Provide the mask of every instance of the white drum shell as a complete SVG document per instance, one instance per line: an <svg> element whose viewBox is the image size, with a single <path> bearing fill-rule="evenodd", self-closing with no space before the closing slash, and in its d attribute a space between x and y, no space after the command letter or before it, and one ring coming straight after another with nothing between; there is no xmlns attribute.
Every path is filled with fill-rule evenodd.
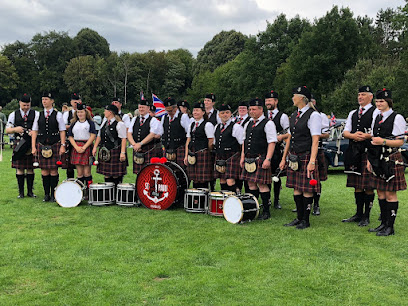
<svg viewBox="0 0 408 306"><path fill-rule="evenodd" d="M90 184L89 187L89 200L88 202L90 205L99 206L114 204L115 203L115 199L114 190L115 184L111 182L105 182L107 183L102 183Z"/></svg>
<svg viewBox="0 0 408 306"><path fill-rule="evenodd" d="M84 185L79 183L79 181L73 179L69 179L64 181L59 185L55 189L54 195L57 203L62 207L69 208L78 206L82 200L83 196Z"/></svg>

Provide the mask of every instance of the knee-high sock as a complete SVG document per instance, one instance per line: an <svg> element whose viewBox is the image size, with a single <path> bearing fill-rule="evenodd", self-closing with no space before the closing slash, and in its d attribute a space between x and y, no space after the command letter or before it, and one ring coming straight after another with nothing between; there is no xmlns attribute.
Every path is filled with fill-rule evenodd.
<svg viewBox="0 0 408 306"><path fill-rule="evenodd" d="M387 217L387 203L386 199L378 199L381 215L381 224L382 224L386 225Z"/></svg>
<svg viewBox="0 0 408 306"><path fill-rule="evenodd" d="M49 175L42 175L43 186L44 190L44 194L49 196L50 194L50 182L51 176Z"/></svg>
<svg viewBox="0 0 408 306"><path fill-rule="evenodd" d="M313 197L303 197L303 203L304 211L303 220L307 221L305 222L308 223L309 223L309 220L311 209L313 202Z"/></svg>
<svg viewBox="0 0 408 306"><path fill-rule="evenodd" d="M54 192L56 187L57 187L59 179L59 175L55 175L57 176L50 176L50 186L51 196L54 196Z"/></svg>
<svg viewBox="0 0 408 306"><path fill-rule="evenodd" d="M274 202L278 202L279 200L280 191L281 187L281 182L280 177L278 182L274 182Z"/></svg>
<svg viewBox="0 0 408 306"><path fill-rule="evenodd" d="M319 206L320 194L321 193L313 192L313 196L314 204L315 206Z"/></svg>
<svg viewBox="0 0 408 306"><path fill-rule="evenodd" d="M236 184L232 184L234 185L228 186L227 190L231 191L232 192L236 193L237 190L236 185Z"/></svg>
<svg viewBox="0 0 408 306"><path fill-rule="evenodd" d="M26 176L27 180L27 193L29 194L33 192L34 181L35 175L34 173L30 174L28 172Z"/></svg>
<svg viewBox="0 0 408 306"><path fill-rule="evenodd" d="M362 217L363 213L364 203L364 197L365 193L363 192L355 192L355 200L357 208L356 213L357 216Z"/></svg>
<svg viewBox="0 0 408 306"><path fill-rule="evenodd" d="M227 183L220 183L221 190L229 190Z"/></svg>
<svg viewBox="0 0 408 306"><path fill-rule="evenodd" d="M25 177L24 174L16 174L16 176L18 184L19 194L25 195L24 194L24 181Z"/></svg>
<svg viewBox="0 0 408 306"><path fill-rule="evenodd" d="M248 193L249 193L255 196L255 197L258 201L259 195L259 189L252 190L250 189L249 188Z"/></svg>
<svg viewBox="0 0 408 306"><path fill-rule="evenodd" d="M364 207L365 205L364 217L369 218L371 209L373 205L373 203L375 196L374 194L364 194Z"/></svg>
<svg viewBox="0 0 408 306"><path fill-rule="evenodd" d="M387 211L388 217L388 222L387 226L389 227L393 227L394 225L397 214L399 203L398 201L394 202L388 202L387 200L388 213Z"/></svg>
<svg viewBox="0 0 408 306"><path fill-rule="evenodd" d="M302 220L303 218L303 195L293 195L296 206L297 212L297 218L298 220Z"/></svg>
<svg viewBox="0 0 408 306"><path fill-rule="evenodd" d="M270 213L270 204L271 206L270 199L270 191L266 192L260 192L260 194L263 204L263 212L266 213Z"/></svg>
<svg viewBox="0 0 408 306"><path fill-rule="evenodd" d="M66 170L67 178L67 179L72 178L76 177L75 176L75 174L74 169L68 169Z"/></svg>

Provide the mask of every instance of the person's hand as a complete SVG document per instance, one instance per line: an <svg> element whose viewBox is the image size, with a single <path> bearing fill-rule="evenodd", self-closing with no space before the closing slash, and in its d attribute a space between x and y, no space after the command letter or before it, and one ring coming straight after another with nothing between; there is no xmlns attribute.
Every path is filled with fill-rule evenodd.
<svg viewBox="0 0 408 306"><path fill-rule="evenodd" d="M35 146L33 148L32 146L31 152L32 150L32 155L35 155L37 151Z"/></svg>
<svg viewBox="0 0 408 306"><path fill-rule="evenodd" d="M262 164L262 169L269 169L271 165L271 164L270 160L267 159L266 158Z"/></svg>
<svg viewBox="0 0 408 306"><path fill-rule="evenodd" d="M279 165L280 170L284 170L286 166L286 160L284 159L282 159Z"/></svg>
<svg viewBox="0 0 408 306"><path fill-rule="evenodd" d="M360 131L358 131L352 135L354 135L354 140L357 141L364 141L366 138L364 133Z"/></svg>
<svg viewBox="0 0 408 306"><path fill-rule="evenodd" d="M141 143L135 143L135 145L133 145L134 152L135 151L137 152L140 151L142 146Z"/></svg>
<svg viewBox="0 0 408 306"><path fill-rule="evenodd" d="M384 139L380 137L373 137L371 141L372 144L375 145L383 145Z"/></svg>
<svg viewBox="0 0 408 306"><path fill-rule="evenodd" d="M61 145L60 149L59 152L60 150L59 154L62 155L66 152L66 150L65 146L63 146Z"/></svg>
<svg viewBox="0 0 408 306"><path fill-rule="evenodd" d="M123 162L126 160L126 155L123 153L121 153L120 156L120 161Z"/></svg>
<svg viewBox="0 0 408 306"><path fill-rule="evenodd" d="M367 170L371 173L373 173L373 170L370 162L367 160L367 166L366 164Z"/></svg>
<svg viewBox="0 0 408 306"><path fill-rule="evenodd" d="M188 165L188 160L186 156L184 159L184 163L187 167Z"/></svg>
<svg viewBox="0 0 408 306"><path fill-rule="evenodd" d="M95 156L96 154L97 147L94 147L92 150L92 155Z"/></svg>
<svg viewBox="0 0 408 306"><path fill-rule="evenodd" d="M20 134L24 133L24 128L20 126L19 126L15 128L15 132Z"/></svg>
<svg viewBox="0 0 408 306"><path fill-rule="evenodd" d="M244 163L245 159L242 155L241 157L240 162L240 167L243 168L244 168Z"/></svg>
<svg viewBox="0 0 408 306"><path fill-rule="evenodd" d="M311 173L315 170L315 164L314 164L311 162L309 162L307 168L307 177L309 178L311 177Z"/></svg>

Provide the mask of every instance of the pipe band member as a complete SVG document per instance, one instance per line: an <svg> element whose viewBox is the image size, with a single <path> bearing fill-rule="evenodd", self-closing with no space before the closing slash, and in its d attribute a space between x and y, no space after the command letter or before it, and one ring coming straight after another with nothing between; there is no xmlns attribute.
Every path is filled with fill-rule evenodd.
<svg viewBox="0 0 408 306"><path fill-rule="evenodd" d="M277 141L272 159L271 166L271 173L274 174L279 171L279 165L281 161L283 155L284 147L284 142L289 136L288 130L289 126L289 120L288 115L278 110L278 98L279 96L277 92L273 90L265 94L265 105L267 109L266 117L274 122L277 132ZM281 209L281 206L279 202L279 198L281 187L281 180L278 176L278 181L274 183L274 209ZM272 185L268 186L271 190Z"/></svg>
<svg viewBox="0 0 408 306"><path fill-rule="evenodd" d="M241 180L248 181L249 193L253 194L257 200L260 194L263 205L263 209L262 213L259 217L260 220L265 220L270 218L270 190L268 186L272 182L271 167L272 158L277 140L277 136L275 124L270 120L264 116L264 101L257 98L249 101L249 112L252 119L244 126L244 142L242 148L240 166L243 168L241 176Z"/></svg>
<svg viewBox="0 0 408 306"><path fill-rule="evenodd" d="M345 173L347 173L347 187L354 187L354 192L356 207L356 212L352 217L342 220L342 222L357 222L359 226L367 226L369 223L369 218L374 199L374 193L370 183L372 176L367 169L367 149L370 144L371 135L370 131L372 122L378 113L372 105L373 94L370 86L366 85L359 88L358 97L359 108L349 113L344 130L343 136L349 140L349 145L344 155Z"/></svg>
<svg viewBox="0 0 408 306"><path fill-rule="evenodd" d="M128 114L124 114L121 109L122 109L122 104L121 99L117 97L113 97L112 99L112 103L111 104L115 105L118 109L118 116L121 118L125 125L127 129L129 128L131 121L131 120Z"/></svg>
<svg viewBox="0 0 408 306"><path fill-rule="evenodd" d="M14 133L14 137L16 141L13 146L12 168L16 168L16 175L19 192L18 198L24 198L24 180L27 179L27 197L37 197L33 192L34 176L34 168L33 164L34 160L31 150L31 145L32 141L31 137L32 133L32 128L34 121L38 121L39 116L39 112L31 109L31 97L28 93L24 93L19 101L19 109L9 115L6 128L5 133L10 134Z"/></svg>
<svg viewBox="0 0 408 306"><path fill-rule="evenodd" d="M406 123L404 117L392 110L393 103L391 90L384 89L376 91L376 103L377 109L381 112L373 119L372 126L372 139L371 143L374 147L369 149L367 167L376 175L370 180L372 189L376 189L381 213L381 224L377 227L369 230L369 232L377 232L377 236L387 236L394 235L394 225L398 210L398 204L397 191L408 189L407 188L404 172L404 168L402 156L398 149L404 143L404 139L387 139L405 132Z"/></svg>
<svg viewBox="0 0 408 306"><path fill-rule="evenodd" d="M185 153L186 135L188 131L190 123L190 118L186 113L182 113L177 107L175 99L168 97L163 102L167 113L163 116L161 121L162 125L164 131L162 137L162 142L164 149L164 156L170 161L176 162L180 166L185 169L184 159Z"/></svg>
<svg viewBox="0 0 408 306"><path fill-rule="evenodd" d="M186 100L181 100L183 101L179 101L177 104L178 107L180 112L183 114L187 114L190 119L192 116L190 109L190 105L189 104Z"/></svg>
<svg viewBox="0 0 408 306"><path fill-rule="evenodd" d="M50 201L55 202L54 192L59 180L58 169L59 163L62 167L66 162L65 151L66 153L66 127L62 115L63 114L53 109L54 99L52 93L47 92L42 95L42 102L44 110L40 112L38 120L33 122L32 145L32 150L35 160L37 160L41 169L44 192L45 195L43 201L46 202Z"/></svg>
<svg viewBox="0 0 408 306"><path fill-rule="evenodd" d="M156 136L160 137L162 133L162 127L159 121L155 117L150 116L149 112L152 102L147 100L141 100L138 106L139 116L132 119L128 132L128 138L130 143L133 147L133 173L138 174L143 167L149 163L151 158L162 156L162 152L161 147L157 145L157 139L160 141Z"/></svg>
<svg viewBox="0 0 408 306"><path fill-rule="evenodd" d="M69 141L72 147L70 160L77 170L77 179L83 183L87 189L92 182L92 176L91 172L93 143L95 140L97 132L90 113L85 104L78 104L77 110L74 114L72 121L67 133ZM85 192L85 198L87 201L87 192Z"/></svg>
<svg viewBox="0 0 408 306"><path fill-rule="evenodd" d="M313 198L313 192L320 192L320 182L318 174L317 156L319 141L321 133L321 119L319 113L313 108L313 104L309 102L311 98L311 94L309 90L306 86L299 86L292 89L293 97L292 96L293 104L297 109L291 116L290 121L290 135L283 156L280 166L282 170L286 165L286 159L288 156L289 164L287 171L287 178L286 187L294 189L294 199L298 217L291 222L284 225L286 226L296 226L297 229L305 229L311 226L309 220ZM312 184L311 178L316 181Z"/></svg>
<svg viewBox="0 0 408 306"><path fill-rule="evenodd" d="M193 181L193 188L208 188L210 183L213 179L213 170L214 164L210 152L213 148L214 136L214 127L212 123L208 122L206 111L203 103L197 102L193 108L193 116L194 120L189 127L187 135L184 163L187 167L187 172L189 179Z"/></svg>
<svg viewBox="0 0 408 306"><path fill-rule="evenodd" d="M221 190L228 190L235 193L237 191L235 183L237 179L239 179L241 171L240 165L241 149L243 142L244 131L242 126L233 122L231 118L232 116L231 107L227 104L222 104L219 109L219 116L221 120L221 123L217 124L215 128L215 140L214 147L216 155L215 156L215 164L214 177L215 179L219 178L220 180Z"/></svg>
<svg viewBox="0 0 408 306"><path fill-rule="evenodd" d="M105 176L105 182L113 182L116 186L123 181L123 176L127 174L127 169L126 146L127 141L126 136L126 126L118 114L118 109L115 105L112 104L105 106L104 114L105 118L104 118L96 139L94 148L91 150L94 157L99 146L97 172Z"/></svg>

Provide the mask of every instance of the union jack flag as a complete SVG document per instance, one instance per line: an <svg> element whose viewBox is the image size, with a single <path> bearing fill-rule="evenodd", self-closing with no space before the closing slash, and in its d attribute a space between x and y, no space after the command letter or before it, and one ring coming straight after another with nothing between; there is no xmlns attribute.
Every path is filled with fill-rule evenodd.
<svg viewBox="0 0 408 306"><path fill-rule="evenodd" d="M140 91L140 100L144 100L145 99L144 96L143 91Z"/></svg>
<svg viewBox="0 0 408 306"><path fill-rule="evenodd" d="M334 126L336 123L336 118L334 114L332 113L334 112L331 113L330 126Z"/></svg>
<svg viewBox="0 0 408 306"><path fill-rule="evenodd" d="M152 93L152 96L153 104L156 108L156 117L160 117L167 113L165 109L165 107L163 103L156 95Z"/></svg>

